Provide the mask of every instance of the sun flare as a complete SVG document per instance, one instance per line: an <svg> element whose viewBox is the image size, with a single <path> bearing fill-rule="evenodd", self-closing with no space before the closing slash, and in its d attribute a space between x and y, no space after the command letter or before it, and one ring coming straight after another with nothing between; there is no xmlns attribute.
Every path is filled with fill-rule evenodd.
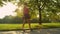
<svg viewBox="0 0 60 34"><path fill-rule="evenodd" d="M3 7L0 7L0 18L4 18L6 16L13 15L11 16L16 16L16 13L14 12L17 8L17 6L16 6L12 3L11 2L7 2L5 6L4 4Z"/></svg>

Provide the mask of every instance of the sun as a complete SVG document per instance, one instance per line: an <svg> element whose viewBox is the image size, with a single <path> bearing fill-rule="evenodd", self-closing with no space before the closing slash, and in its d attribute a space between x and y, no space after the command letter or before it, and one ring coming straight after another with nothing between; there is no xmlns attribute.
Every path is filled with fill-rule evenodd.
<svg viewBox="0 0 60 34"><path fill-rule="evenodd" d="M16 13L14 12L17 8L17 6L16 6L12 3L11 2L7 2L5 6L4 4L3 7L0 7L0 18L4 18L6 16L13 15L11 16L16 16Z"/></svg>

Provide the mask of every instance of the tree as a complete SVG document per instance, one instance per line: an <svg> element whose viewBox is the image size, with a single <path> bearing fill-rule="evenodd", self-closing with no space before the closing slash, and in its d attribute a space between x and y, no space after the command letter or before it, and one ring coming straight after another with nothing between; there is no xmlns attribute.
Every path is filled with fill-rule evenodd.
<svg viewBox="0 0 60 34"><path fill-rule="evenodd" d="M56 19L59 19L56 16L58 16L59 17L58 13L60 12L60 0L19 0L19 2L17 2L17 5L20 6L21 4L24 4L26 2L27 2L30 9L31 15L32 15L32 17L34 16L35 18L37 14L36 12L40 12L38 13L39 14L39 24L42 24L42 19L47 19L47 18L52 21L56 20ZM2 1L5 1L6 2L7 0L0 0L0 5L3 5L4 3ZM10 3L11 1L15 1L16 4L16 0L10 0L10 1L8 0ZM22 3L20 4L20 3ZM36 10L38 10L36 11ZM14 3L14 2L13 2ZM48 15L48 16L47 16Z"/></svg>
<svg viewBox="0 0 60 34"><path fill-rule="evenodd" d="M60 5L59 5L60 3L59 3L59 0L29 0L29 1L26 1L26 0L20 0L20 2L18 2L19 7L20 6L20 3L24 4L26 2L27 2L30 9L31 15L33 17L34 16L35 17L34 15L37 15L36 12L39 12L39 24L42 24L42 17L47 17L47 15L52 16L52 18L51 17L48 18L51 19L52 21L55 20L55 18L53 18L53 16L56 16L57 14L55 13L60 12L59 7L60 7ZM41 14L44 13L45 14L45 16ZM36 9L37 11L35 11ZM48 12L46 13L46 12ZM49 13L47 14L47 13ZM32 15L33 14L33 15ZM52 19L53 18L53 19Z"/></svg>
<svg viewBox="0 0 60 34"><path fill-rule="evenodd" d="M51 12L52 15L55 16L57 12L60 12L60 11L58 11L59 9L58 7L60 6L59 4L60 4L59 2L59 0L30 0L29 3L30 4L30 8L32 8L32 10L36 10L37 9L39 13L39 24L42 24L42 21L41 20L42 20L42 16L44 16L41 13L43 13L43 12L48 12L48 13ZM51 16L51 15L48 15ZM54 13L52 14L52 13ZM55 20L55 18L54 19ZM46 14L46 13L45 14ZM54 15L53 14L54 14Z"/></svg>

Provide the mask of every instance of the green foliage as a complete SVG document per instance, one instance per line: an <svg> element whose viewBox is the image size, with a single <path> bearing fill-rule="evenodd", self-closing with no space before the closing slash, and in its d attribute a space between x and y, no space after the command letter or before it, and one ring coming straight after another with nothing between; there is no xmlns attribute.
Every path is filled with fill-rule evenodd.
<svg viewBox="0 0 60 34"><path fill-rule="evenodd" d="M17 17L9 16L4 17L6 18L0 19L0 24L19 24L23 22L23 21L21 17Z"/></svg>
<svg viewBox="0 0 60 34"><path fill-rule="evenodd" d="M45 19L44 21L49 18L49 21L51 19L51 23L52 21L54 22L54 21L56 21L56 19L58 19L58 18L54 17L58 15L55 13L60 12L60 11L58 11L59 8L57 8L59 6L60 3L57 0L35 0L35 1L31 1L35 3L33 6L35 6L34 9L36 8L36 5L37 5L37 8L39 8L38 6L40 6L41 9L40 11L43 11L41 12L43 18L42 19ZM35 1L37 1L36 3ZM51 16L50 18L49 16ZM49 14L49 13L51 13ZM39 12L40 13L40 12ZM42 14L43 13L43 14ZM48 16L47 15L48 15ZM46 18L47 17L47 18Z"/></svg>
<svg viewBox="0 0 60 34"><path fill-rule="evenodd" d="M35 19L36 17L36 19L41 18L39 17L37 17L37 15L41 16L41 17L42 22L56 22L54 21L59 22L60 22L60 15L59 17L60 14L57 13L60 13L60 0L19 0L19 2L17 2L17 5L20 5L18 6L19 8L21 4L24 6L23 4L26 2L27 3L30 10L31 19ZM5 0L0 0L0 6L3 6L5 4L1 1L7 2L15 1L16 3L16 0L7 0L9 1ZM23 17L22 11L21 13L18 12L20 11L16 12L17 14L17 16L22 17ZM8 20L7 18L6 20ZM13 3L14 2L12 2L12 3ZM19 13L20 14L18 14L18 13ZM17 17L17 19L18 19L18 18ZM47 20L48 20L49 21L47 21Z"/></svg>

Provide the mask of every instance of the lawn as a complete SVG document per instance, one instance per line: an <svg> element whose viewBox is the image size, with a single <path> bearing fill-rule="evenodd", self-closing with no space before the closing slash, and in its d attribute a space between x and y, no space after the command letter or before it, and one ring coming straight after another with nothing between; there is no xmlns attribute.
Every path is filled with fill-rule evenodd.
<svg viewBox="0 0 60 34"><path fill-rule="evenodd" d="M39 26L39 24L37 23L32 23L31 25L32 29L37 28L60 28L60 23L41 23L43 24ZM0 30L14 30L17 29L15 30L22 29L22 24L0 24ZM28 24L25 24L25 29L29 29Z"/></svg>
<svg viewBox="0 0 60 34"><path fill-rule="evenodd" d="M60 23L44 23L42 24L43 28L60 28Z"/></svg>

